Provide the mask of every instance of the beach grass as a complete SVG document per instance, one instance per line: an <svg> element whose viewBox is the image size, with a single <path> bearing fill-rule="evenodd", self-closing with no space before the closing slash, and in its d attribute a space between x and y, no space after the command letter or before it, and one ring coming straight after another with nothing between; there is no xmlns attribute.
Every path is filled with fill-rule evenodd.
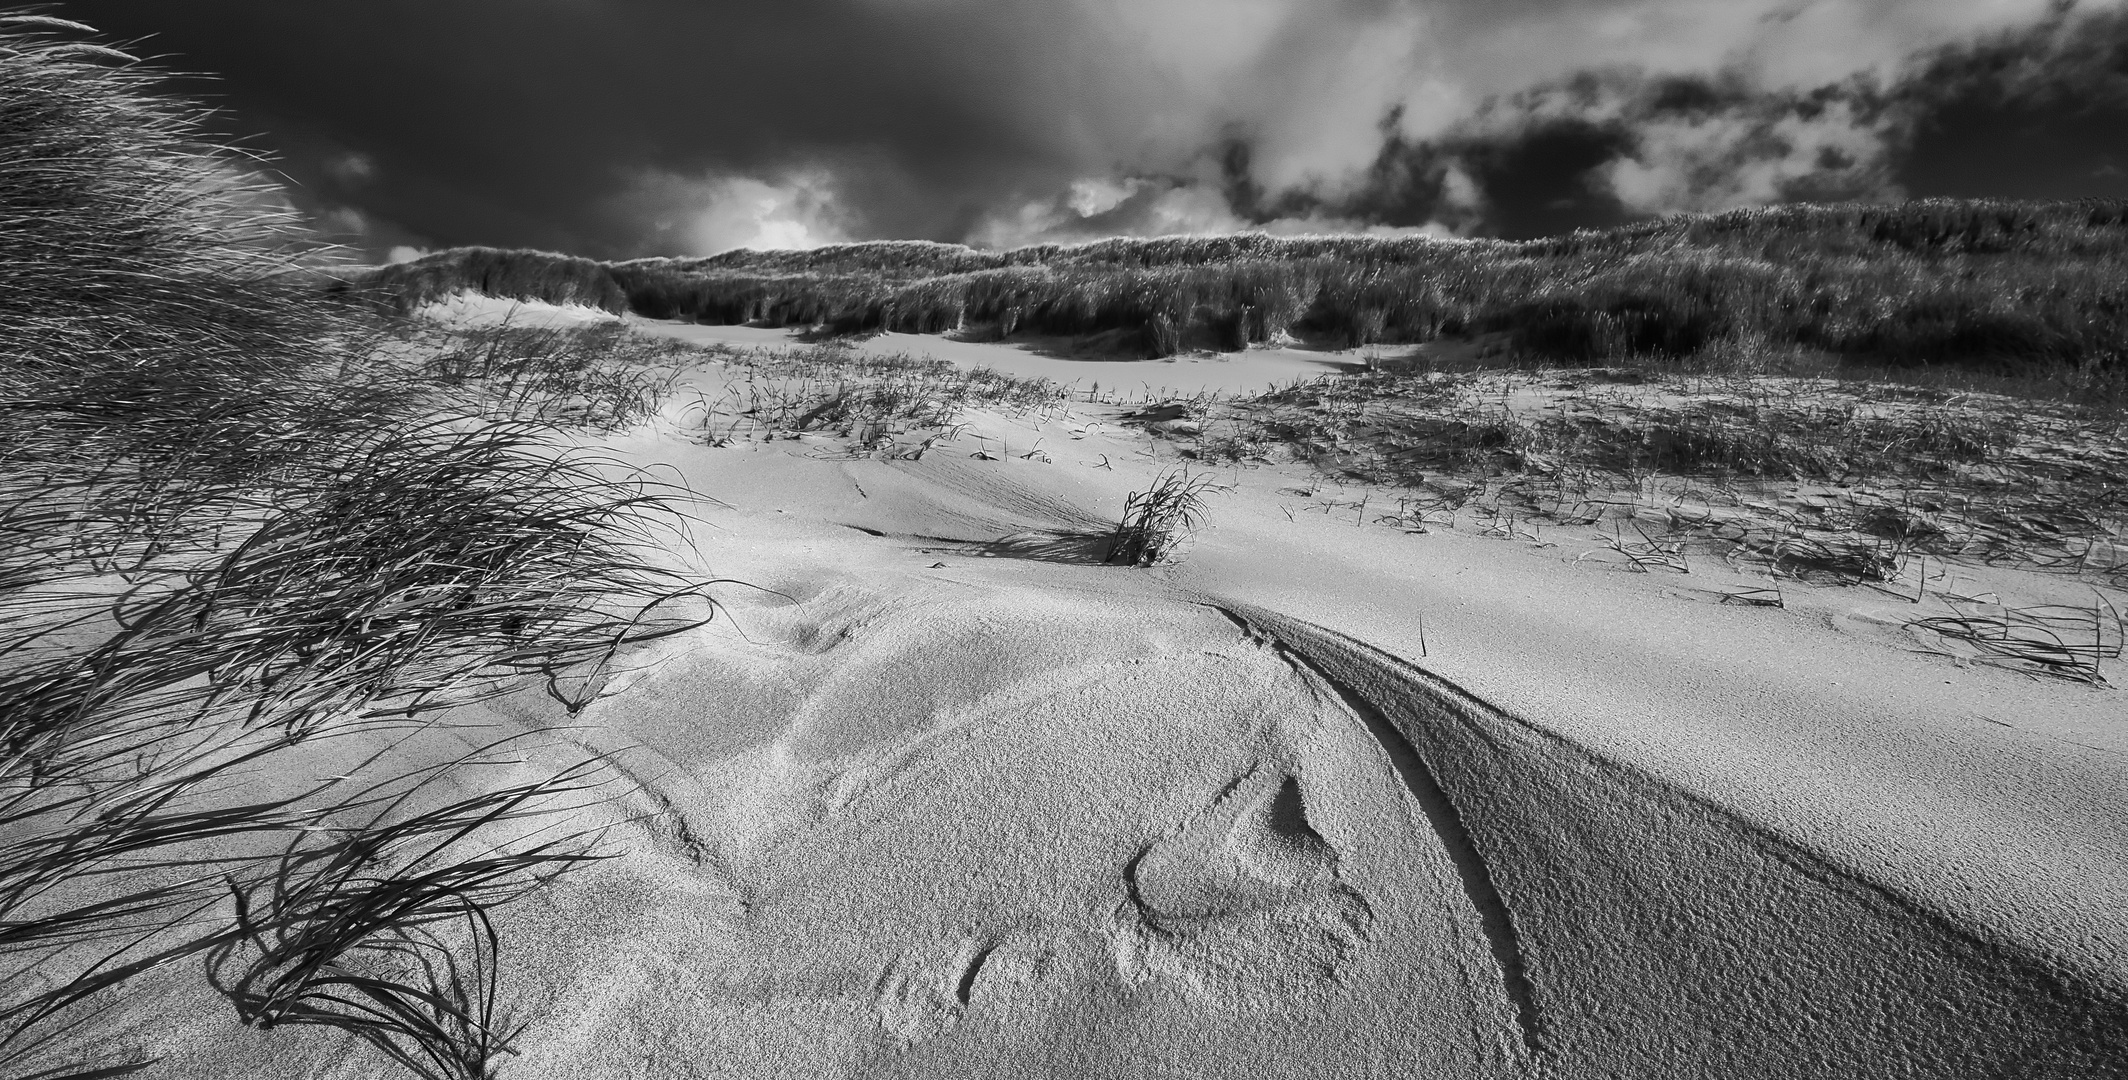
<svg viewBox="0 0 2128 1080"><path fill-rule="evenodd" d="M1848 379L1714 375L1659 369L1509 368L1402 370L1330 376L1213 403L1194 436L1173 438L1183 457L1231 466L1291 460L1306 463L1328 483L1358 485L1351 497L1317 500L1324 513L1359 512L1362 523L1413 529L1469 527L1485 535L1542 542L1593 541L1629 570L1689 573L1700 558L1774 580L1736 602L1780 604L1779 579L1896 588L1918 602L1931 566L1978 565L2033 570L2111 589L2128 585L2128 416L2117 408L2003 394ZM1997 628L1973 633L2015 651L2032 634ZM2033 666L2051 675L2092 671L2067 661ZM2085 614L2079 626L2106 626L2106 617Z"/></svg>
<svg viewBox="0 0 2128 1080"><path fill-rule="evenodd" d="M986 368L970 368L929 357L861 351L839 341L782 349L713 346L691 350L689 360L696 373L715 372L708 385L691 384L693 400L685 409L684 424L691 438L710 445L813 434L841 439L852 453L914 459L957 432L970 409L994 409L1016 414L1041 412L1063 404L1068 391L1047 379L1015 377Z"/></svg>
<svg viewBox="0 0 2128 1080"><path fill-rule="evenodd" d="M1213 476L1203 473L1192 475L1185 469L1163 470L1146 490L1130 492L1115 530L1111 535L1103 561L1111 565L1150 566L1172 557L1178 547L1206 522L1205 496L1213 484Z"/></svg>
<svg viewBox="0 0 2128 1080"><path fill-rule="evenodd" d="M1529 365L1651 363L1744 374L1797 363L1934 378L1939 373L2017 379L2066 397L2111 401L2122 396L2128 323L2116 285L2128 268L2128 203L1928 200L1896 205L1789 206L1664 219L1536 241L1242 236L1123 239L996 251L914 242L835 245L805 252L734 252L712 257L595 264L545 253L463 249L349 276L345 291L402 307L462 289L560 302L590 302L655 318L802 328L824 334L951 333L978 340L1028 335L1073 339L1148 358L1297 339L1322 347L1410 344L1498 335L1506 356Z"/></svg>
<svg viewBox="0 0 2128 1080"><path fill-rule="evenodd" d="M493 907L590 858L589 836L547 837L525 822L592 797L603 775L595 761L524 779L522 756L500 747L438 766L390 750L457 721L454 708L525 687L543 687L573 712L586 705L584 672L715 615L700 583L665 558L685 497L610 463L559 448L557 431L622 428L648 414L662 389L645 344L611 332L413 331L332 290L315 245L266 197L255 160L202 139L198 107L160 94L157 74L60 19L11 15L0 26L0 438L0 1071L15 1075L118 1075L144 1063L98 1035L95 1019L109 993L146 974L197 963L231 1001L233 1022L324 1025L354 1034L423 1076L490 1076L513 1036L495 980ZM291 782L285 763L352 757L324 779Z"/></svg>

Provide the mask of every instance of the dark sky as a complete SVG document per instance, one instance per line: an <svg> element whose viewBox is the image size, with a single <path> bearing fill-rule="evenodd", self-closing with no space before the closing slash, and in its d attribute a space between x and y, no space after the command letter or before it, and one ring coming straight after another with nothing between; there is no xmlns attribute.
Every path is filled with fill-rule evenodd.
<svg viewBox="0 0 2128 1080"><path fill-rule="evenodd" d="M377 258L455 244L535 246L611 258L890 237L1010 244L1123 233L1406 230L1525 237L1660 213L1795 201L1931 196L2128 197L2128 0L1025 0L64 0L50 12L94 25L169 68L216 76L173 84L222 108L221 126L278 157L293 200L330 233Z"/></svg>

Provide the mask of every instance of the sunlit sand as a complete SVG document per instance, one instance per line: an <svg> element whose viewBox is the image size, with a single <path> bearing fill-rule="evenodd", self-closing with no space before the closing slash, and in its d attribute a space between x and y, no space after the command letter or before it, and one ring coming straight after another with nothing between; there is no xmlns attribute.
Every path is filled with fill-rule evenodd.
<svg viewBox="0 0 2128 1080"><path fill-rule="evenodd" d="M1229 469L1207 525L1180 560L1148 571L1066 556L1019 557L1004 537L1086 535L1171 461L1112 405L1081 401L1043 415L987 414L913 461L851 455L817 436L701 446L670 423L601 444L637 464L675 471L702 499L693 561L728 578L729 619L635 657L608 696L572 720L527 698L494 708L498 724L570 724L585 747L612 754L631 782L610 841L620 855L502 914L513 944L504 971L533 1010L513 1073L546 1076L1493 1076L2104 1075L2125 1061L2128 736L2112 691L1921 654L1870 590L1792 586L1783 611L1698 602L1668 576L1576 558L1602 546L1587 536L1540 542L1374 527L1308 508L1300 466ZM175 1024L160 1075L285 1075L286 1037L230 1031L219 1019ZM1039 371L1057 361L998 346L877 338L863 346ZM1272 353L1202 368L1361 363ZM671 332L758 345L769 335L686 327ZM1046 460L991 451L1042 442ZM1141 364L1152 381L1192 366Z"/></svg>

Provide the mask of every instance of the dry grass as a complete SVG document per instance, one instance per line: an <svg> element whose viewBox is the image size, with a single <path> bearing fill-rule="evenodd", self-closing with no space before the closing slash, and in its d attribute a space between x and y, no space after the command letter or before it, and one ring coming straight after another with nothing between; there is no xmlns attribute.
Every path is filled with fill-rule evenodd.
<svg viewBox="0 0 2128 1080"><path fill-rule="evenodd" d="M2025 672L2105 685L2102 663L2123 656L2124 622L2118 609L2095 589L2093 604L2087 608L2053 605L2018 607L1945 599L1950 614L1917 618L1907 625L1925 642L1961 660L2006 667Z"/></svg>
<svg viewBox="0 0 2128 1080"><path fill-rule="evenodd" d="M1893 582L1918 558L1948 559L2049 571L2116 586L2128 581L2128 416L2024 399L1843 380L1715 377L1657 372L1491 370L1330 377L1215 406L1183 453L1217 461L1296 458L1339 480L1390 489L1376 505L1397 507L1379 520L1403 527L1472 525L1487 534L1532 539L1549 527L1603 525L1598 541L1632 567L1686 570L1694 553L1795 578L1846 583Z"/></svg>
<svg viewBox="0 0 2128 1080"><path fill-rule="evenodd" d="M519 420L608 433L632 426L650 417L673 388L679 368L696 361L697 351L684 344L634 333L617 321L573 327L511 326L507 320L496 326L445 329L412 323L401 324L420 375L465 408L494 419Z"/></svg>
<svg viewBox="0 0 2128 1080"><path fill-rule="evenodd" d="M1204 523L1205 497L1214 482L1209 474L1190 475L1186 469L1161 472L1145 491L1129 493L1120 519L1110 539L1103 562L1128 566L1151 566L1169 558Z"/></svg>
<svg viewBox="0 0 2128 1080"><path fill-rule="evenodd" d="M1826 354L1844 366L2015 377L2084 401L2119 400L2128 386L2121 345L2128 335L2115 284L2128 272L2128 213L2120 202L2040 203L1935 200L1892 206L1794 206L1672 219L1528 242L1251 235L1106 241L988 252L941 244L853 244L800 253L736 252L707 259L654 259L598 266L540 253L450 252L379 273L362 288L420 298L458 287L528 295L519 282L552 280L543 300L576 299L596 277L599 295L624 295L627 308L648 317L798 327L839 335L889 331L1076 339L1153 358L1191 349L1232 351L1288 334L1336 348L1499 334L1510 356L1530 365L1669 362L1736 373L1761 370L1769 358Z"/></svg>
<svg viewBox="0 0 2128 1080"><path fill-rule="evenodd" d="M685 422L699 440L714 445L811 433L841 438L854 453L916 458L956 432L967 409L986 408L1019 414L1044 412L1063 403L1066 391L1048 380L1016 378L987 369L969 369L928 357L868 354L843 345L829 344L789 350L718 347L696 351L693 362L713 375L709 389L697 386Z"/></svg>
<svg viewBox="0 0 2128 1080"><path fill-rule="evenodd" d="M197 140L196 108L154 95L155 73L76 41L72 23L29 17L0 26L0 499L0 1073L117 1075L139 1064L96 1027L107 994L143 973L208 962L242 1022L323 1024L352 1032L428 1076L487 1077L507 1047L487 909L585 858L580 838L543 838L522 821L580 801L598 775L590 766L497 787L487 782L496 754L425 769L379 751L332 779L292 781L334 739L353 749L455 721L453 707L531 684L581 709L583 678L632 646L698 624L715 610L663 557L683 495L554 447L554 425L623 426L651 408L658 386L622 339L499 332L414 340L355 305L326 300L298 260L308 242L236 180L248 162Z"/></svg>
<svg viewBox="0 0 2128 1080"><path fill-rule="evenodd" d="M468 845L484 830L520 818L553 819L558 797L595 792L599 779L594 768L580 767L560 776L417 809L414 801L443 771L391 782L391 791L365 793L352 841L314 842L315 833L299 834L270 868L245 880L229 880L236 914L232 930L217 940L207 957L209 979L233 1003L242 1022L262 1028L313 1024L350 1031L427 1080L474 1080L488 1075L523 1027L503 1014L495 963L501 943L488 911L524 892L534 881L595 858L587 834L573 833L507 847Z"/></svg>
<svg viewBox="0 0 2128 1080"><path fill-rule="evenodd" d="M2128 413L2027 397L1851 379L1713 376L1670 369L1429 370L1323 377L1247 398L1173 407L1200 419L1185 431L1161 427L1185 457L1228 463L1291 461L1309 464L1340 493L1295 487L1281 492L1334 519L1413 532L1456 527L1483 536L1548 544L1590 543L1581 556L1635 571L1692 574L1703 564L1743 571L1765 583L1717 588L1722 603L1785 608L1784 582L1875 587L1919 604L1959 567L1999 567L2038 572L2109 588L2128 588ZM1952 613L1914 618L1910 625L1935 652L2037 675L2104 685L2103 665L2121 657L2122 622L2111 600L2095 589L2091 606L1987 604L1937 588Z"/></svg>

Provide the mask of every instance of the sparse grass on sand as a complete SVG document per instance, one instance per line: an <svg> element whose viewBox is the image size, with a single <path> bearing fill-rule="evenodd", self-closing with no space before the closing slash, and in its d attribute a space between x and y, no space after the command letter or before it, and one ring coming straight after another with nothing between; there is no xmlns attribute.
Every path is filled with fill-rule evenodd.
<svg viewBox="0 0 2128 1080"><path fill-rule="evenodd" d="M718 346L695 350L690 357L698 376L707 381L682 388L693 397L683 417L694 438L712 445L813 433L842 438L852 453L914 459L957 432L963 412L976 407L1017 413L1042 412L1065 402L1066 390L1048 380L1019 378L980 368L970 369L932 358L864 353L837 342L792 349L746 349Z"/></svg>
<svg viewBox="0 0 2128 1080"><path fill-rule="evenodd" d="M2128 588L2128 413L2041 399L1868 380L1703 374L1653 366L1598 369L1388 370L1313 380L1246 398L1188 403L1195 421L1177 441L1184 455L1213 465L1286 460L1309 462L1328 483L1358 485L1357 492L1318 499L1320 510L1365 524L1419 530L1462 526L1493 537L1539 542L1593 538L1632 570L1690 573L1693 559L1713 559L1773 580L1735 595L1738 604L1780 604L1780 579L1886 588L1920 599L1928 582L1963 564L2044 571L2101 587ZM2090 607L2064 611L1972 610L1917 620L1916 627L1973 645L1967 655L2040 673L2098 681L2098 661L2120 656L2120 618L2102 592Z"/></svg>
<svg viewBox="0 0 2128 1080"><path fill-rule="evenodd" d="M422 376L444 386L486 416L529 421L597 432L611 432L629 427L651 415L673 389L678 369L700 361L699 351L680 343L634 333L616 320L580 326L514 326L508 320L493 326L445 327L414 320L393 325Z"/></svg>
<svg viewBox="0 0 2128 1080"><path fill-rule="evenodd" d="M660 386L629 340L607 331L554 335L505 329L434 339L321 297L302 236L243 180L253 162L199 143L196 108L155 94L158 75L49 16L8 16L0 23L0 548L0 1072L13 1076L121 1075L142 1062L96 1026L108 993L136 978L190 968L229 997L232 1022L327 1025L366 1040L422 1076L485 1078L513 1036L497 981L491 907L593 856L592 838L554 815L602 797L595 762L526 780L524 747L504 743L439 764L391 748L456 721L451 707L533 684L580 709L586 673L633 646L698 624L715 610L664 558L679 502L643 479L556 447L555 426L622 427L654 408Z"/></svg>

